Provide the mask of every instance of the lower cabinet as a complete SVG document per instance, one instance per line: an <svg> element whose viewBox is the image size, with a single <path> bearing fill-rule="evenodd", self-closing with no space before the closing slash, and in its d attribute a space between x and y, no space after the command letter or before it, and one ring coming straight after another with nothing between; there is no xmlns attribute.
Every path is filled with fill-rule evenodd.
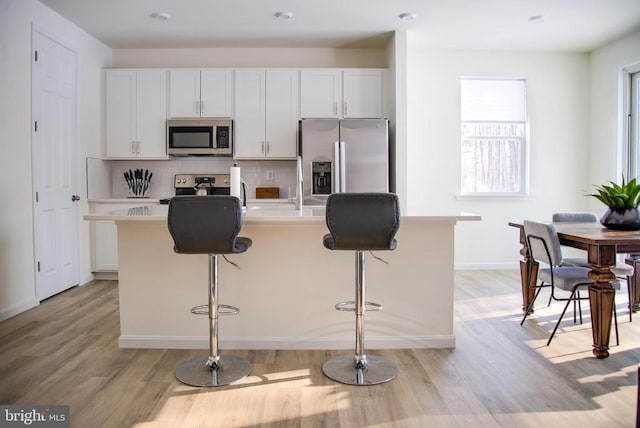
<svg viewBox="0 0 640 428"><path fill-rule="evenodd" d="M117 228L114 221L93 221L94 230L92 244L92 252L93 258L92 269L94 272L109 271L118 271L117 246Z"/></svg>
<svg viewBox="0 0 640 428"><path fill-rule="evenodd" d="M114 221L103 221L91 221L91 262L92 272L116 273L118 270L118 256L117 227ZM127 209L152 204L141 204L105 202L91 202L89 206L90 213L100 213L123 209Z"/></svg>

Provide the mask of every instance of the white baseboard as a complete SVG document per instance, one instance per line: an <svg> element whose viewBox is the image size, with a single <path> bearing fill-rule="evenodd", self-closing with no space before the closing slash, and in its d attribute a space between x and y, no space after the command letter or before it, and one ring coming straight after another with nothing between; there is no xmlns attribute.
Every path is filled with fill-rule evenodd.
<svg viewBox="0 0 640 428"><path fill-rule="evenodd" d="M257 337L235 338L220 338L220 347L224 349L253 350L297 350L352 349L354 345L354 338L302 337L289 338L279 337ZM119 347L124 348L180 349L208 349L209 341L207 337L140 336L136 335L121 335L119 339ZM412 349L435 348L455 348L455 336L451 335L441 336L401 337L375 337L366 339L367 349Z"/></svg>
<svg viewBox="0 0 640 428"><path fill-rule="evenodd" d="M454 264L454 270L506 270L519 269L519 262L506 262L504 263L492 263L482 264L484 263L476 264L471 263L469 264Z"/></svg>
<svg viewBox="0 0 640 428"><path fill-rule="evenodd" d="M105 271L103 272L93 272L94 279L99 280L118 280L118 272L116 271L110 272Z"/></svg>
<svg viewBox="0 0 640 428"><path fill-rule="evenodd" d="M8 308L0 310L0 321L7 319L26 311L39 305L39 301L36 299L33 299L26 301Z"/></svg>

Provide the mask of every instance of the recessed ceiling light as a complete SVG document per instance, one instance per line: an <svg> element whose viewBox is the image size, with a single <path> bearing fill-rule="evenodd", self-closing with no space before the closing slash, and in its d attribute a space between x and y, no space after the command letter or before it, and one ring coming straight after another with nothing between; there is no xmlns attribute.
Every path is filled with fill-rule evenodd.
<svg viewBox="0 0 640 428"><path fill-rule="evenodd" d="M169 13L165 12L154 12L150 14L150 16L151 18L160 20L165 21L169 19L170 19L171 15Z"/></svg>
<svg viewBox="0 0 640 428"><path fill-rule="evenodd" d="M545 21L545 16L541 15L536 15L528 18L528 21L531 23L541 23Z"/></svg>
<svg viewBox="0 0 640 428"><path fill-rule="evenodd" d="M283 20L287 20L293 17L293 13L289 11L279 11L274 14L275 18L276 17Z"/></svg>
<svg viewBox="0 0 640 428"><path fill-rule="evenodd" d="M416 13L408 12L404 12L399 15L399 18L406 21L414 20L417 16Z"/></svg>

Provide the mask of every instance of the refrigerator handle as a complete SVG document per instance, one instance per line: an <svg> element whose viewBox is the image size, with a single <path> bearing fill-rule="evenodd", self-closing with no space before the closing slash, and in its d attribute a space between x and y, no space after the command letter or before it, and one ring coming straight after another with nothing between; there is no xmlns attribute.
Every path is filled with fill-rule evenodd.
<svg viewBox="0 0 640 428"><path fill-rule="evenodd" d="M344 141L339 143L340 151L340 191L345 193L346 189L346 160L345 145Z"/></svg>
<svg viewBox="0 0 640 428"><path fill-rule="evenodd" d="M332 170L333 170L333 193L337 193L341 191L340 187L341 183L340 166L341 162L340 161L340 144L337 140L334 144L334 162Z"/></svg>

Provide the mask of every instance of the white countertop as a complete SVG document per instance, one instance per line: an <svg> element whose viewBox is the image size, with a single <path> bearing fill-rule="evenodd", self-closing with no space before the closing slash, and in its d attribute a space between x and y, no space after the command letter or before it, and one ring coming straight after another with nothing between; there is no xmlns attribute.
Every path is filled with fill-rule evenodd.
<svg viewBox="0 0 640 428"><path fill-rule="evenodd" d="M160 198L153 198L145 197L135 198L96 198L88 199L88 203L93 204L146 204L159 203Z"/></svg>
<svg viewBox="0 0 640 428"><path fill-rule="evenodd" d="M88 199L88 202L92 204L150 204L159 203L159 200L173 197L173 195L169 195L164 197L156 197L152 198L148 197L138 197L116 198L94 198ZM247 204L266 205L271 205L276 204L285 205L291 202L290 200L280 198L282 199L247 199Z"/></svg>
<svg viewBox="0 0 640 428"><path fill-rule="evenodd" d="M296 210L293 204L281 203L259 203L257 204L249 204L242 219L246 223L290 223L294 224L307 223L325 223L325 206L304 206L302 210ZM134 208L99 211L84 215L84 220L138 221L144 222L155 221L166 221L168 212L168 205L150 204L145 200L145 204ZM447 222L468 221L481 221L481 216L476 214L461 212L459 213L412 216L401 216L402 222Z"/></svg>

